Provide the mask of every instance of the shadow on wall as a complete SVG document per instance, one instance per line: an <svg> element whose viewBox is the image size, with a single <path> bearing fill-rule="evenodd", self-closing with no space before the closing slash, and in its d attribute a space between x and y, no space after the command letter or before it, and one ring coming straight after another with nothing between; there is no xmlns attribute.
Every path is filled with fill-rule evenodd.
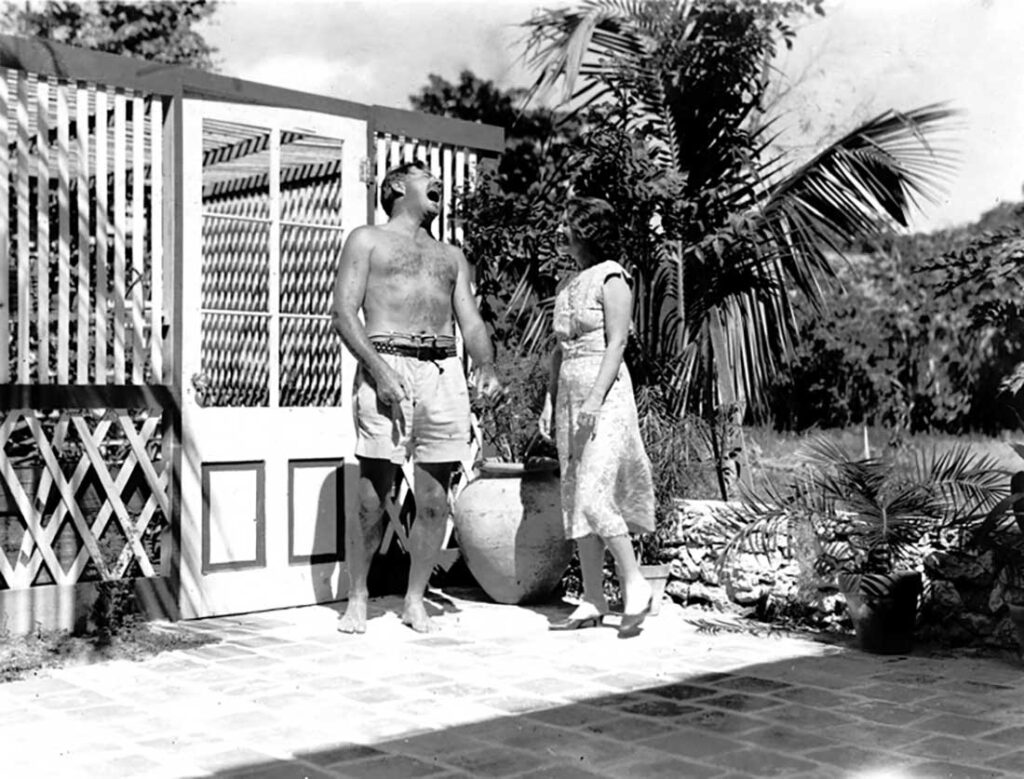
<svg viewBox="0 0 1024 779"><path fill-rule="evenodd" d="M346 565L345 532L345 512L357 510L357 497L349 494L357 489L359 472L358 463L346 463L334 471L332 476L321 481L316 507L316 516L312 541L312 554L309 558L315 603L333 602L348 597L348 574Z"/></svg>

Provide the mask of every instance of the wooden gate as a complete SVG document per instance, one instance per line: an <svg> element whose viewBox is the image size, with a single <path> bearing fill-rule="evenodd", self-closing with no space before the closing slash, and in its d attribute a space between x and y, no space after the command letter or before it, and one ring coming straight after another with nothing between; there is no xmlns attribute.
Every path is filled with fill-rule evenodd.
<svg viewBox="0 0 1024 779"><path fill-rule="evenodd" d="M322 97L47 43L0 36L0 550L0 627L23 633L37 625L68 627L82 618L97 581L132 579L150 611L177 618L336 599L344 594L341 511L355 494L345 487L352 440L348 393L353 361L330 330L326 307L335 263L347 230L376 217L375 182L385 167L414 157L429 163L446 183L446 205L439 225L443 239L458 240L450 199L472 176L478 158L501 152L502 132L492 128Z"/></svg>

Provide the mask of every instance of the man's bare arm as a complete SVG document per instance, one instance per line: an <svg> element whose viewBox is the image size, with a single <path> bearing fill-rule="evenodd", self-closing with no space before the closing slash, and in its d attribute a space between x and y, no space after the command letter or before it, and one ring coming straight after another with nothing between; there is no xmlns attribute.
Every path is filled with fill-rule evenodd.
<svg viewBox="0 0 1024 779"><path fill-rule="evenodd" d="M406 395L406 389L400 378L379 356L369 339L359 313L362 307L369 275L371 254L373 249L372 234L368 228L362 227L353 231L347 238L343 248L335 281L332 306L332 325L349 349L371 374L377 383L378 395L383 402L392 403Z"/></svg>
<svg viewBox="0 0 1024 779"><path fill-rule="evenodd" d="M477 377L477 388L485 395L492 394L500 389L494 368L494 353L492 344L481 316L470 284L471 272L468 262L461 251L457 250L458 273L453 294L453 309L468 352L473 361Z"/></svg>

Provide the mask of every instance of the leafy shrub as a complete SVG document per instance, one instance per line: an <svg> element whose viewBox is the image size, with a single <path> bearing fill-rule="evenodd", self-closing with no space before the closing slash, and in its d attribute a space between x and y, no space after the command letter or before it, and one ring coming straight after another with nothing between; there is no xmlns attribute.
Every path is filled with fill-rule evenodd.
<svg viewBox="0 0 1024 779"><path fill-rule="evenodd" d="M528 455L556 456L553 446L539 440L537 424L548 382L549 373L547 360L539 355L522 356L499 346L496 357L496 371L502 386L502 393L488 398L477 396L472 400L472 409L477 418L482 439L481 458L495 457L504 462L523 462Z"/></svg>

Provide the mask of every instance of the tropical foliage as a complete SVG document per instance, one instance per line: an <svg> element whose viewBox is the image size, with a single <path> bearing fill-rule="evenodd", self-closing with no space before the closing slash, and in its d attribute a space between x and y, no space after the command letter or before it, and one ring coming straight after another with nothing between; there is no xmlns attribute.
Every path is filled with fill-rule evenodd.
<svg viewBox="0 0 1024 779"><path fill-rule="evenodd" d="M216 12L217 0L144 0L140 2L116 2L109 0L86 2L48 0L43 3L21 3L7 2L0 17L0 28L3 32L47 39L60 43L111 53L133 56L164 63L184 64L206 70L215 70L214 50L193 26Z"/></svg>
<svg viewBox="0 0 1024 779"><path fill-rule="evenodd" d="M589 0L576 9L541 12L529 22L528 55L539 73L538 88L564 82L564 96L579 112L600 103L615 106L603 115L612 128L643 145L650 160L671 177L671 210L661 214L657 231L663 243L651 286L637 285L637 332L644 332L644 316L655 310L659 325L658 348L672 351L651 360L669 369L660 379L672 390L678 408L693 407L712 419L722 407L762 400L770 378L791 349L796 334L791 292L800 292L812 306L820 303L822 284L834 275L833 254L887 223L905 226L912 206L933 194L936 180L951 168L951 155L929 144L926 138L952 116L948 109L932 105L905 113L887 111L852 130L808 160L798 163L772 153L772 121L760 111L777 45L791 41L790 17L821 8L819 2L739 2L659 0L642 3Z"/></svg>
<svg viewBox="0 0 1024 779"><path fill-rule="evenodd" d="M983 515L966 515L955 524L958 529L964 531L968 547L985 554L991 554L996 574L995 599L1016 604L1024 604L1024 471L1018 471L1011 476L1009 494L993 506ZM1024 444L1014 443L1012 447L1019 457L1024 458Z"/></svg>
<svg viewBox="0 0 1024 779"><path fill-rule="evenodd" d="M772 379L786 364L799 337L797 305L811 317L821 315L825 289L832 289L842 251L884 230L906 226L912 208L931 196L952 165L952 155L934 141L954 113L939 105L903 112L887 111L853 129L805 161L775 153L773 121L762 109L775 53L794 38L790 20L822 8L814 1L653 0L647 3L587 0L576 9L541 11L526 23L528 60L538 72L537 89L563 85L563 104L550 129L514 119L510 136L531 125L538 133L526 140L531 153L544 160L513 186L507 171L488 175L460 205L466 221L465 249L476 266L484 313L492 322L498 340L519 351L539 352L548 348L550 304L560 279L569 271L554 242L555 228L567 190L607 198L620 212L628 239L623 258L634 276L634 338L627 356L638 387L655 387L674 414L695 413L704 417L719 468L732 446L716 433L768 398ZM493 104L495 96L464 76L460 85L431 84L435 108L450 113L484 95Z"/></svg>
<svg viewBox="0 0 1024 779"><path fill-rule="evenodd" d="M807 445L802 456L803 466L797 475L779 485L769 485L745 497L743 508L737 512L726 556L745 551L764 554L786 546L804 528L809 528L818 550L812 562L818 574L851 573L889 573L902 567L914 567L921 550L917 546L930 535L952 527L994 506L1007 495L1005 474L990 457L974 455L967 445L958 445L944 452L912 452L904 457L852 458L840 447L826 438L817 438Z"/></svg>
<svg viewBox="0 0 1024 779"><path fill-rule="evenodd" d="M839 268L840 289L834 290L825 317L798 303L796 307L801 334L794 357L775 380L770 405L772 421L779 429L802 430L812 426L837 427L863 423L885 426L897 438L924 431L996 433L1018 427L1024 359L1024 268L1024 205L1004 204L983 215L976 224L909 236L887 235L855 248L848 264Z"/></svg>

